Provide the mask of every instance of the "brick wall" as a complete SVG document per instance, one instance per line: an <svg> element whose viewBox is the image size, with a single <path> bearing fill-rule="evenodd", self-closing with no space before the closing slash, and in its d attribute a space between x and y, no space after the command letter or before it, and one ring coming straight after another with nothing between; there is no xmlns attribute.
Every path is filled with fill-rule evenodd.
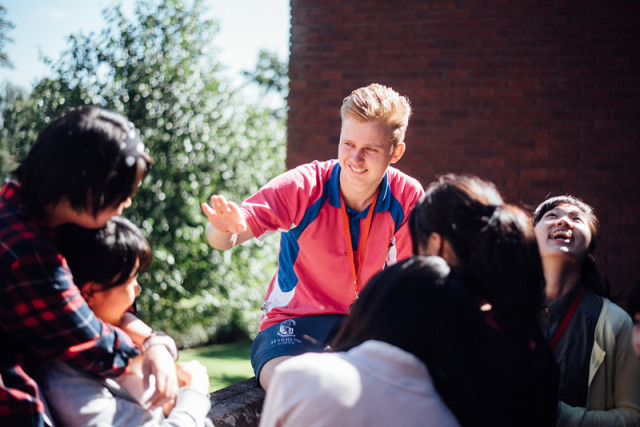
<svg viewBox="0 0 640 427"><path fill-rule="evenodd" d="M533 206L550 194L575 194L594 206L602 221L598 263L602 271L617 288L629 289L640 273L640 0L489 0L483 1L291 0L291 40L288 139L288 168L315 159L335 158L340 124L338 112L342 99L353 89L375 81L390 86L409 97L414 109L406 140L407 152L397 166L425 183L445 172L469 172L494 181L509 201Z"/></svg>

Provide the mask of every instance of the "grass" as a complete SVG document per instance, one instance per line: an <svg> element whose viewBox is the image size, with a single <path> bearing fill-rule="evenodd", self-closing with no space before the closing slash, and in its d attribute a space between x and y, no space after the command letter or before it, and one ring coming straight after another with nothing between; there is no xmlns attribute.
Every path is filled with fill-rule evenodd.
<svg viewBox="0 0 640 427"><path fill-rule="evenodd" d="M183 361L197 360L207 367L210 379L210 392L216 391L234 383L250 378L254 376L250 361L250 352L251 342L236 342L238 343L221 344L217 344L201 347L181 350L179 361Z"/></svg>

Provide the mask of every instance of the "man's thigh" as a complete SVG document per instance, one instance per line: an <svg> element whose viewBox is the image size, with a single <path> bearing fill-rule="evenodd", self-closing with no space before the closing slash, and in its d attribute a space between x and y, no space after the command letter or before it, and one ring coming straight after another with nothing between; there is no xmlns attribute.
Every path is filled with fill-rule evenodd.
<svg viewBox="0 0 640 427"><path fill-rule="evenodd" d="M309 352L321 352L326 350L331 340L339 328L346 315L329 315L308 316L288 319L267 328L258 334L252 345L251 352L251 361L256 377L259 378L260 371L264 364L271 359L281 356L294 356Z"/></svg>

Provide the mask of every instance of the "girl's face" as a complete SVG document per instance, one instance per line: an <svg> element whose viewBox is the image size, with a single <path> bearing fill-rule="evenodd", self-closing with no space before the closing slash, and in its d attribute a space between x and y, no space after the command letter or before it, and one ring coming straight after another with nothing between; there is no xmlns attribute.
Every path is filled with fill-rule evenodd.
<svg viewBox="0 0 640 427"><path fill-rule="evenodd" d="M592 238L592 233L588 222L589 220L588 216L576 206L568 204L560 204L545 213L535 227L535 232L541 256L543 259L551 257L561 256L574 261L578 263L582 263L588 255L588 251Z"/></svg>
<svg viewBox="0 0 640 427"><path fill-rule="evenodd" d="M106 322L115 325L119 325L125 313L134 302L136 297L140 294L141 289L137 281L137 272L139 261L137 261L134 270L134 274L123 284L113 287L105 289L101 289L101 285L93 283L88 284L88 286L93 286L92 290L85 299L90 307L94 312L96 316Z"/></svg>
<svg viewBox="0 0 640 427"><path fill-rule="evenodd" d="M633 320L634 326L633 330L632 339L633 348L637 356L640 358L640 313L635 313Z"/></svg>

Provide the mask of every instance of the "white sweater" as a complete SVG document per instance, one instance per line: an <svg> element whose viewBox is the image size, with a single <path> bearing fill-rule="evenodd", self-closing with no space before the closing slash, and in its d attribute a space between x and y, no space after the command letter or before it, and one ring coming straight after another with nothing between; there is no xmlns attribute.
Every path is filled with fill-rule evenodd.
<svg viewBox="0 0 640 427"><path fill-rule="evenodd" d="M378 341L368 341L346 352L328 353L308 353L290 359L277 366L267 392L260 427L279 426L304 427L323 426L385 426L422 427L429 426L448 427L458 426L456 419L445 405L435 389L428 371L423 363L412 354L390 344Z"/></svg>

